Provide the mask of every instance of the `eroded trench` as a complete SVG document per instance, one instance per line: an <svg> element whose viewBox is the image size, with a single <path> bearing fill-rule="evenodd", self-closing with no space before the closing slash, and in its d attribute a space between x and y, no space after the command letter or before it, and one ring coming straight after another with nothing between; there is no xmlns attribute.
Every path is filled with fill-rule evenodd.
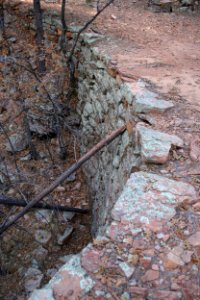
<svg viewBox="0 0 200 300"><path fill-rule="evenodd" d="M63 213L58 210L33 210L24 216L18 226L14 226L1 237L0 244L0 299L16 299L27 298L33 290L47 283L60 267L69 259L71 254L79 253L89 242L92 238L105 233L106 226L110 220L110 212L132 170L140 165L140 160L134 145L133 133L126 131L105 147L88 161L79 171L53 192L47 200L53 205L54 201L58 204L82 208L90 208L92 214L82 215L68 212ZM57 153L58 146L57 141L54 137L47 139L40 139L33 134L33 142L37 145L37 149L40 155L40 159L36 161L31 161L26 150L18 151L14 158L18 161L19 168L23 168L28 179L28 183L23 184L18 191L13 185L8 187L2 183L2 191L10 196L32 196L36 191L35 187L42 189L53 180L75 160L111 132L129 122L134 122L134 115L131 114L134 95L130 86L124 83L117 78L115 70L116 65L114 61L98 47L99 35L86 33L82 36L79 48L78 79L78 100L75 105L76 111L72 118L78 117L80 124L78 136L64 132L65 140L70 145L68 151L68 159L66 163L51 157ZM9 217L19 210L6 210L1 211ZM35 170L41 170L37 173L37 179L33 178ZM28 190L29 195L19 194ZM48 108L42 102L43 110ZM4 215L1 220L6 220ZM33 129L36 123L32 123Z"/></svg>

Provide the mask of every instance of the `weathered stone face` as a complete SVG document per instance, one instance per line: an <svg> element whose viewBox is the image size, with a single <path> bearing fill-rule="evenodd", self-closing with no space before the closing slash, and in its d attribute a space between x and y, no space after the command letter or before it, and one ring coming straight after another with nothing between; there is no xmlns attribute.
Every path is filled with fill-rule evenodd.
<svg viewBox="0 0 200 300"><path fill-rule="evenodd" d="M123 125L128 117L128 111L122 106L123 100L126 96L126 92L124 86L120 86L114 78L110 74L114 75L109 68L109 64L110 58L105 55L102 55L97 47L91 48L86 46L81 49L82 58L79 64L79 76L78 91L79 101L77 110L81 117L82 121L82 128L83 136L81 149L83 153L91 147L108 133L118 127ZM112 144L105 148L88 162L84 168L91 189L93 205L93 234L104 228L108 218L108 212L120 191L135 159L134 150L131 146L132 142L132 138L125 132L121 137L117 138ZM88 35L85 38L88 45Z"/></svg>
<svg viewBox="0 0 200 300"><path fill-rule="evenodd" d="M59 299L63 298L68 299L79 299L79 297L83 296L92 289L95 283L88 275L85 270L81 267L80 260L80 255L74 255L59 271L52 279L49 283L45 288L34 292L29 299L32 300L41 299ZM45 298L47 294L50 298Z"/></svg>
<svg viewBox="0 0 200 300"><path fill-rule="evenodd" d="M180 138L174 135L171 135L161 132L139 125L138 127L137 125L138 142L140 149L142 159L146 162L157 163L162 164L168 161L169 153L172 145L180 147L182 147L184 143L183 142Z"/></svg>
<svg viewBox="0 0 200 300"><path fill-rule="evenodd" d="M131 174L131 175L121 195L115 205L112 211L112 216L115 221L119 222L115 227L115 235L112 231L113 224L111 222L111 227L108 231L108 233L113 239L118 239L118 234L121 238L123 236L123 232L120 228L125 228L124 232L134 230L135 228L146 227L150 228L153 230L157 231L171 218L175 215L175 208L177 204L188 198L195 198L196 194L195 190L192 186L185 183L174 181L158 175L142 172Z"/></svg>
<svg viewBox="0 0 200 300"><path fill-rule="evenodd" d="M161 99L153 92L146 89L145 83L141 80L137 81L139 82L129 84L130 87L133 94L135 94L135 100L133 104L134 110L137 113L142 113L157 112L162 113L171 108L175 105L171 102L173 101L168 101Z"/></svg>
<svg viewBox="0 0 200 300"><path fill-rule="evenodd" d="M192 0L178 0L180 1L174 0L149 0L148 3L148 7L154 12L165 12L169 13L174 12L193 12L197 10L198 10L199 5L198 1Z"/></svg>

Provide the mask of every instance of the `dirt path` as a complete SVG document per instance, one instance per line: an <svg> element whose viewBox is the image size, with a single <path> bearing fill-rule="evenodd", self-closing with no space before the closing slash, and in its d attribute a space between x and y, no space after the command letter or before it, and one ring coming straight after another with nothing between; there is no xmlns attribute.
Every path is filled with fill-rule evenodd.
<svg viewBox="0 0 200 300"><path fill-rule="evenodd" d="M193 14L157 13L153 13L147 9L146 1L143 0L134 2L131 0L122 1L116 0L107 10L102 13L90 27L91 30L105 35L110 39L105 44L105 50L110 51L112 55L117 61L123 72L127 72L130 76L147 79L154 83L159 91L166 94L171 94L183 97L187 101L193 105L198 106L198 97L200 86L200 80L199 76L200 66L200 17L198 12ZM66 9L68 24L73 25L81 25L96 13L96 8L87 5L85 0L79 1L68 1L68 5ZM51 4L43 2L44 9L60 10L61 4ZM31 1L26 1L29 6Z"/></svg>
<svg viewBox="0 0 200 300"><path fill-rule="evenodd" d="M200 15L188 15L160 13L155 14L149 11L145 8L145 1L137 1L137 3L132 3L132 1L123 1L123 5L120 1L116 1L118 5L111 8L104 14L104 27L98 19L97 23L97 27L110 36L112 41L115 46L112 50L112 54L116 59L123 70L133 76L147 79L156 85L159 91L166 94L174 94L182 97L191 104L199 106L200 79L199 75L200 67Z"/></svg>

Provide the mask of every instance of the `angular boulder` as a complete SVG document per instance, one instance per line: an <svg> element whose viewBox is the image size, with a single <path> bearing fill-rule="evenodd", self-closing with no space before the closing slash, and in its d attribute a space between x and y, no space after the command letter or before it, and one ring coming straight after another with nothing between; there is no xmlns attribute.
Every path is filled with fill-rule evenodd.
<svg viewBox="0 0 200 300"><path fill-rule="evenodd" d="M182 139L181 139L175 135L171 135L139 125L138 124L137 129L138 145L140 149L140 153L142 158L144 162L163 164L167 162L172 145L179 147L183 147L184 143Z"/></svg>

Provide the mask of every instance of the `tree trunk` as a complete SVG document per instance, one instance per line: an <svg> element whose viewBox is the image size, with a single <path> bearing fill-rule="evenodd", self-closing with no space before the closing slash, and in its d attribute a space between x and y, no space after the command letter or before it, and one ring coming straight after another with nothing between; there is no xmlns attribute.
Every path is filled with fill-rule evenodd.
<svg viewBox="0 0 200 300"><path fill-rule="evenodd" d="M4 24L4 9L3 4L4 0L0 0L0 41L3 39L4 35L4 29L5 31Z"/></svg>
<svg viewBox="0 0 200 300"><path fill-rule="evenodd" d="M62 0L61 13L62 30L62 32L60 40L60 46L64 54L66 54L66 37L67 27L65 19L65 12L66 0Z"/></svg>
<svg viewBox="0 0 200 300"><path fill-rule="evenodd" d="M36 42L38 49L38 71L41 75L45 73L46 72L45 59L45 55L43 47L44 41L44 35L42 17L42 11L40 3L40 0L33 0L34 10L35 19L36 31Z"/></svg>

